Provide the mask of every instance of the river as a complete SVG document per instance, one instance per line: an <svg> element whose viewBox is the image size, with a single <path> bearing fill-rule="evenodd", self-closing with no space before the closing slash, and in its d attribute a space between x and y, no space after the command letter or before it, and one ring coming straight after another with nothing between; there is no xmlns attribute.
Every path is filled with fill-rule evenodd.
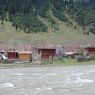
<svg viewBox="0 0 95 95"><path fill-rule="evenodd" d="M14 68L0 69L0 95L95 95L95 65L83 65L79 66L64 66L44 67L32 67L18 68Z"/></svg>

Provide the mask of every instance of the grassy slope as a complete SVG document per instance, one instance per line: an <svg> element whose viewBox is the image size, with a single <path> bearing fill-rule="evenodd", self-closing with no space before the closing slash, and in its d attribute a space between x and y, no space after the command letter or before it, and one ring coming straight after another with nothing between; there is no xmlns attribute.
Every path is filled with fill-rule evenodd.
<svg viewBox="0 0 95 95"><path fill-rule="evenodd" d="M39 18L44 24L48 26L48 31L50 32L46 33L39 33L27 34L23 32L19 31L21 32L17 32L14 27L13 28L10 22L5 22L5 24L3 30L0 23L0 40L3 40L4 44L8 45L13 44L14 46L20 44L29 44L34 45L39 43L40 42L46 42L57 44L61 43L62 44L68 44L79 43L84 45L85 44L89 44L87 43L93 44L95 41L95 35L89 34L91 35L84 35L82 34L82 30L78 27L79 28L75 29L71 26L67 26L67 23L64 23L60 21L52 15L51 14L51 18L55 20L58 24L59 31L55 32L52 31L56 31L51 27L50 22L47 21L49 20L39 17Z"/></svg>

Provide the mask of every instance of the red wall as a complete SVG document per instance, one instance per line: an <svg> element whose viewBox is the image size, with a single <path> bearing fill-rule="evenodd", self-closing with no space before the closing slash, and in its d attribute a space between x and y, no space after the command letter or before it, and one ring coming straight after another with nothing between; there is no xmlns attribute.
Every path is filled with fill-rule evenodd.
<svg viewBox="0 0 95 95"><path fill-rule="evenodd" d="M85 50L89 53L95 53L95 48L86 48Z"/></svg>
<svg viewBox="0 0 95 95"><path fill-rule="evenodd" d="M17 53L15 52L9 52L7 53L8 59L17 59Z"/></svg>
<svg viewBox="0 0 95 95"><path fill-rule="evenodd" d="M41 59L47 59L51 57L53 58L56 54L56 49L38 49L38 53L41 54Z"/></svg>

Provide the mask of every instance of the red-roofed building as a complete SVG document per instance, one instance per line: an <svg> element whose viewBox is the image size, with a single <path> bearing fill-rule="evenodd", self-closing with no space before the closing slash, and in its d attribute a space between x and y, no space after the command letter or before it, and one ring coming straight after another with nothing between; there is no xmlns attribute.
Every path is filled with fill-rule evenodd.
<svg viewBox="0 0 95 95"><path fill-rule="evenodd" d="M39 54L41 59L47 59L52 58L53 59L56 55L56 47L53 45L41 45L37 47L38 53Z"/></svg>
<svg viewBox="0 0 95 95"><path fill-rule="evenodd" d="M84 50L85 54L95 54L95 46L87 46L89 47L85 47Z"/></svg>
<svg viewBox="0 0 95 95"><path fill-rule="evenodd" d="M80 51L80 46L76 45L72 45L74 46L66 46L65 45L64 50L66 56L72 55L70 56L77 55L78 55Z"/></svg>
<svg viewBox="0 0 95 95"><path fill-rule="evenodd" d="M8 50L7 53L7 58L10 60L17 60L18 58L18 51L14 50Z"/></svg>

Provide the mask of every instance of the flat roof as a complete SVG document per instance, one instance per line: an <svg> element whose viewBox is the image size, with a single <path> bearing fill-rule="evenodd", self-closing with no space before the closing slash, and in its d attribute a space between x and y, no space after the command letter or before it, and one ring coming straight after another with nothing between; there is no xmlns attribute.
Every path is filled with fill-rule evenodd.
<svg viewBox="0 0 95 95"><path fill-rule="evenodd" d="M5 52L5 50L0 50L0 52Z"/></svg>
<svg viewBox="0 0 95 95"><path fill-rule="evenodd" d="M18 54L23 53L33 54L31 53L33 52L21 51L19 52L18 53Z"/></svg>
<svg viewBox="0 0 95 95"><path fill-rule="evenodd" d="M19 51L5 51L9 53L9 52L12 53L17 53Z"/></svg>

